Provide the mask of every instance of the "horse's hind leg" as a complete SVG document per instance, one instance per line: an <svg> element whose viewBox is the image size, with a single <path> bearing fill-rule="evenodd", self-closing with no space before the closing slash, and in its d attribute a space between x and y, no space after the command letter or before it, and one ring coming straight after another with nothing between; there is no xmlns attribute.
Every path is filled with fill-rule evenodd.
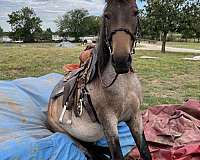
<svg viewBox="0 0 200 160"><path fill-rule="evenodd" d="M109 148L112 156L112 160L122 160L123 158L122 152L120 146L118 133L118 129L117 127L118 121L116 117L112 115L107 116L103 115L104 116L100 116L99 119L103 127L104 133L106 138L109 145Z"/></svg>
<svg viewBox="0 0 200 160"><path fill-rule="evenodd" d="M141 156L144 160L150 160L152 159L151 156L146 140L143 129L142 118L139 112L138 113L134 113L131 117L131 118L127 123L131 131L132 135L133 136L139 151Z"/></svg>

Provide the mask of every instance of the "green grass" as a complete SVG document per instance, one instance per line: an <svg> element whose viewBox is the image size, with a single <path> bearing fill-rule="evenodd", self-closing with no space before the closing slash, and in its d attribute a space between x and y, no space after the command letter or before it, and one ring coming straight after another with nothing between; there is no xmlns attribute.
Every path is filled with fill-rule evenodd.
<svg viewBox="0 0 200 160"><path fill-rule="evenodd" d="M181 60L181 58L186 57L192 57L199 54L183 53L173 53L161 54L158 50L157 52L153 51L140 51L136 57L137 58L135 64L138 74L140 75L144 90L145 101L144 102L144 107L148 107L150 105L160 104L167 103L180 103L184 101L184 99L191 98L200 99L200 62L195 61L189 61ZM140 59L137 57L141 55L161 57L157 60L152 60Z"/></svg>
<svg viewBox="0 0 200 160"><path fill-rule="evenodd" d="M181 58L186 57L192 57L200 54L184 53L173 53L161 54L160 51L137 51L135 56L133 65L141 80L144 92L144 98L143 109L155 104L182 103L184 99L191 98L200 99L200 62L195 61L189 61L181 60ZM6 45L0 44L0 80L7 80L31 76L39 76L50 73L55 72L59 73L63 73L62 66L68 63L77 63L80 52L84 49L80 45L72 49L60 48L56 48L54 44L30 44ZM140 56L155 56L160 57L160 59L154 60L140 59Z"/></svg>
<svg viewBox="0 0 200 160"><path fill-rule="evenodd" d="M79 54L82 49L81 47L77 47L72 49L58 48L55 47L56 44L25 44L21 45L21 44L18 45L14 44L16 45L7 46L1 45L0 48L0 79L12 79L29 76L38 76L52 72L57 72L62 73L62 66L65 64L78 62L78 58L77 58Z"/></svg>
<svg viewBox="0 0 200 160"><path fill-rule="evenodd" d="M200 50L200 43L185 42L167 42L167 44L166 42L167 46L171 47L182 48L196 49Z"/></svg>

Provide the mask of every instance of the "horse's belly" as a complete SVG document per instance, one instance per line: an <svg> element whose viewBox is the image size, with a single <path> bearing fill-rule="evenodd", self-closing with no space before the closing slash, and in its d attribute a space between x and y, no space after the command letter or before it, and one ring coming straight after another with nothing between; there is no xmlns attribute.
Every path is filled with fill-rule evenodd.
<svg viewBox="0 0 200 160"><path fill-rule="evenodd" d="M71 125L67 124L64 123L62 127L71 135L76 138L83 141L90 142L94 142L100 139L104 136L103 130L100 124L98 123L94 123L89 120L83 116L79 118L80 117L75 117L73 114L72 123ZM65 120L62 122L66 122Z"/></svg>

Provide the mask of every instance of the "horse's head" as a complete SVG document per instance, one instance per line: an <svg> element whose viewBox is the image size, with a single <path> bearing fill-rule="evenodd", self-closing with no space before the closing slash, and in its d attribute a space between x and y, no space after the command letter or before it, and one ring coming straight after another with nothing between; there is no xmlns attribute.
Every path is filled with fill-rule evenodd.
<svg viewBox="0 0 200 160"><path fill-rule="evenodd" d="M136 2L135 0L106 0L107 4L105 8L103 16L104 20L104 25L106 40L107 45L109 48L111 53L112 59L112 64L116 72L116 73L121 74L129 72L129 70L131 66L132 58L131 59L131 54L133 47L137 30L137 25L138 19L137 15L138 11L137 7Z"/></svg>

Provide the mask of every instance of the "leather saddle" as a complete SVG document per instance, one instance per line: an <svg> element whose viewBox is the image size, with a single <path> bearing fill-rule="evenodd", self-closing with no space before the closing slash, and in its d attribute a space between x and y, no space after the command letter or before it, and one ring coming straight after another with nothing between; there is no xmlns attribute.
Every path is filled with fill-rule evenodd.
<svg viewBox="0 0 200 160"><path fill-rule="evenodd" d="M73 110L76 116L79 117L81 116L83 107L85 108L89 115L92 121L93 122L97 122L98 120L88 92L86 88L86 85L92 81L95 78L96 72L97 55L96 48L94 48L91 53L91 55L89 59L79 66L81 66L81 67L72 71L64 76L64 78L57 84L52 93L50 98L55 100L62 95L63 95L63 103L62 101L63 107L63 111L64 113L67 109L68 110L72 111Z"/></svg>

